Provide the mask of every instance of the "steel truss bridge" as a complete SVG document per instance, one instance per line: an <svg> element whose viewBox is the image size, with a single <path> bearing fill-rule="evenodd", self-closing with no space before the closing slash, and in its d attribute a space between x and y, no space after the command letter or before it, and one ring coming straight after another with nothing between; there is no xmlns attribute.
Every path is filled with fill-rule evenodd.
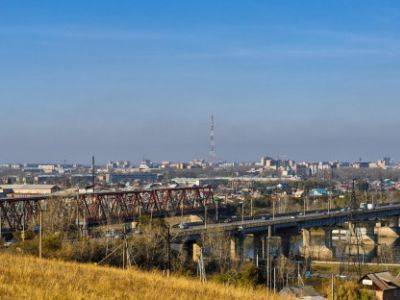
<svg viewBox="0 0 400 300"><path fill-rule="evenodd" d="M12 231L21 230L38 223L39 210L44 211L54 219L62 222L67 226L76 225L95 226L99 225L133 221L140 215L152 215L156 217L203 212L206 208L212 210L218 209L218 203L214 201L212 187L192 187L162 188L146 190L97 191L85 193L48 195L42 196L28 196L9 198L0 198L0 223L2 228Z"/></svg>

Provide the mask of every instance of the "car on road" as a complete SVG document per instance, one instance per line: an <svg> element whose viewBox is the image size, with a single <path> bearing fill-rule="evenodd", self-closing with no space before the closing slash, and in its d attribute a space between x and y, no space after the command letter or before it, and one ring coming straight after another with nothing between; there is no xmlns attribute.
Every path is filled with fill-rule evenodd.
<svg viewBox="0 0 400 300"><path fill-rule="evenodd" d="M229 223L237 221L237 216L233 215L235 216L232 216L224 220L224 223Z"/></svg>
<svg viewBox="0 0 400 300"><path fill-rule="evenodd" d="M188 224L186 223L182 223L184 222L180 223L178 227L181 229L185 229L189 228Z"/></svg>

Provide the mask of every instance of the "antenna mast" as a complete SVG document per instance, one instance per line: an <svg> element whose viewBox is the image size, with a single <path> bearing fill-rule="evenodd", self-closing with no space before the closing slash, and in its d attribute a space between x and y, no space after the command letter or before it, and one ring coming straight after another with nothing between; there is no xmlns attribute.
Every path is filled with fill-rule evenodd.
<svg viewBox="0 0 400 300"><path fill-rule="evenodd" d="M209 162L211 165L215 164L216 160L216 151L214 133L214 128L215 130L214 123L214 118L213 114L211 114L210 121L210 147L209 158Z"/></svg>

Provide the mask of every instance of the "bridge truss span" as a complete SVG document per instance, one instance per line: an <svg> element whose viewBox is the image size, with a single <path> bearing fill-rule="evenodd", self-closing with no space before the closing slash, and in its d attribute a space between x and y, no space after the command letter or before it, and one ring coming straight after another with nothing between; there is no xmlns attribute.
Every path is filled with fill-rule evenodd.
<svg viewBox="0 0 400 300"><path fill-rule="evenodd" d="M215 203L213 199L213 190L209 187L192 187L188 188L170 188L146 190L115 192L105 192L82 194L79 195L79 210L82 215L87 221L95 224L107 222L112 223L121 220L129 221L141 215L165 216L174 215L181 213L186 214L203 210L206 206L211 209L215 207Z"/></svg>
<svg viewBox="0 0 400 300"><path fill-rule="evenodd" d="M151 215L158 217L197 213L207 208L214 209L217 205L213 198L213 191L211 187L181 187L177 188L162 188L147 190L135 190L105 191L58 195L34 196L28 196L13 198L0 198L0 220L1 228L13 231L26 229L38 223L39 210L43 211L52 222L64 227L74 225L83 225L92 226L133 221L142 215Z"/></svg>

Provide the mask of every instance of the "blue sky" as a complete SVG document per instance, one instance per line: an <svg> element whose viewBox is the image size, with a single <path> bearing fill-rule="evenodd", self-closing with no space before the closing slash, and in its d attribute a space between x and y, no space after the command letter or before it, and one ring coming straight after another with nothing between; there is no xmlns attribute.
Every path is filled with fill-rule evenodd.
<svg viewBox="0 0 400 300"><path fill-rule="evenodd" d="M264 154L294 158L298 160L354 160L360 158L371 160L387 155L400 160L400 141L398 137L400 102L400 3L396 1L341 0L329 1L105 1L98 0L37 1L0 0L0 161L89 161L93 152L100 161L115 159L128 159L136 161L146 157L156 160L182 160L208 157L208 122L211 111L215 115L217 158L229 160L255 160Z"/></svg>

